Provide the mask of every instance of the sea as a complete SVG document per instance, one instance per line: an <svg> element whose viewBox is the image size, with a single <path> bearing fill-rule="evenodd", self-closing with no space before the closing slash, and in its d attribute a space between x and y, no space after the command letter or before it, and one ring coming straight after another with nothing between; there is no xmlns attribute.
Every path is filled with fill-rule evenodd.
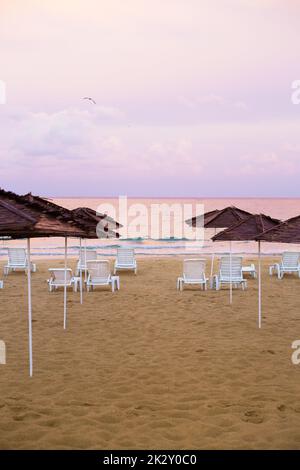
<svg viewBox="0 0 300 470"><path fill-rule="evenodd" d="M223 254L228 252L230 247L228 242L212 242L211 238L214 234L223 229L205 229L194 239L184 220L190 217L216 209L221 209L227 206L234 206L252 213L263 213L272 217L283 220L300 215L300 198L142 198L124 197L119 198L107 197L81 197L47 198L51 201L69 209L80 207L88 207L107 214L122 223L123 227L118 230L121 238L87 240L83 240L82 245L88 249L97 249L99 256L114 256L117 248L121 246L132 246L138 256L164 256L214 254ZM33 257L51 257L58 258L64 256L64 238L42 238L31 240L31 249ZM292 251L299 250L299 246L273 243L262 243L262 253L266 255L275 255L287 250ZM257 243L249 241L247 242L232 242L231 248L234 253L253 255L257 253ZM26 240L18 240L14 241L0 240L0 256L6 256L8 246L26 247ZM68 255L72 257L78 256L80 240L71 238L68 242ZM159 210L162 215L156 218Z"/></svg>

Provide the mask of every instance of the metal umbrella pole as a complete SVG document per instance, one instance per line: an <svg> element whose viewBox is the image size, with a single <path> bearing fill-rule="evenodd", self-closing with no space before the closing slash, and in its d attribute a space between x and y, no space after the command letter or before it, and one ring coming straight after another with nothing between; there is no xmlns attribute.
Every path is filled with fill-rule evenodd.
<svg viewBox="0 0 300 470"><path fill-rule="evenodd" d="M30 377L34 376L33 375L33 364L32 343L32 306L31 279L31 267L30 246L30 240L28 237L27 242L27 264L28 262L27 270L28 292L28 319L29 337L28 335L29 343L29 369Z"/></svg>
<svg viewBox="0 0 300 470"><path fill-rule="evenodd" d="M233 298L232 281L232 243L230 240L230 304L232 304Z"/></svg>
<svg viewBox="0 0 300 470"><path fill-rule="evenodd" d="M67 288L66 284L67 278L67 237L65 237L65 247L64 266L64 270L65 268L64 275L64 329L66 329L67 325Z"/></svg>
<svg viewBox="0 0 300 470"><path fill-rule="evenodd" d="M80 260L79 264L80 272L80 304L83 304L83 289L82 280L83 282L82 275L82 240L80 237L80 254L79 258Z"/></svg>
<svg viewBox="0 0 300 470"><path fill-rule="evenodd" d="M85 283L87 280L87 268L86 270L87 266L86 264L87 262L87 254L86 239L85 240L85 248L84 255L85 253L84 260L84 265L85 279Z"/></svg>
<svg viewBox="0 0 300 470"><path fill-rule="evenodd" d="M259 239L258 244L258 327L261 328L262 318L262 292L261 273L261 242Z"/></svg>

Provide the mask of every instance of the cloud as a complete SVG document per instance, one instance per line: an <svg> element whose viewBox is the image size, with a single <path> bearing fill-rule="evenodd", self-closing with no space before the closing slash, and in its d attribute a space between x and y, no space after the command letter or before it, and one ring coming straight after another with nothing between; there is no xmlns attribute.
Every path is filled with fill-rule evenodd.
<svg viewBox="0 0 300 470"><path fill-rule="evenodd" d="M196 195L200 193L215 196L236 192L238 196L252 194L254 181L260 181L262 193L266 195L277 194L280 187L280 195L289 194L297 188L300 169L298 134L300 125L297 119L289 121L221 122L206 122L191 126L169 125L135 125L129 128L123 113L115 112L113 118L92 106L84 110L72 108L52 113L28 112L6 107L0 118L2 133L0 144L0 164L2 185L21 192L32 190L42 194L55 195L101 195L123 194L140 195Z"/></svg>

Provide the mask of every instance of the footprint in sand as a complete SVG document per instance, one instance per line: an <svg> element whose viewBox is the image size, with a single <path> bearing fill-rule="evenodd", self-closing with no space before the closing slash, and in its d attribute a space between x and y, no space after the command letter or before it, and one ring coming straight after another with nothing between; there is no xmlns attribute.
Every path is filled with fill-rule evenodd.
<svg viewBox="0 0 300 470"><path fill-rule="evenodd" d="M264 420L263 416L258 412L254 410L247 410L244 414L242 418L243 421L248 422L255 424L259 424L263 422Z"/></svg>
<svg viewBox="0 0 300 470"><path fill-rule="evenodd" d="M277 409L282 412L286 411L286 406L283 404L279 405L278 404Z"/></svg>

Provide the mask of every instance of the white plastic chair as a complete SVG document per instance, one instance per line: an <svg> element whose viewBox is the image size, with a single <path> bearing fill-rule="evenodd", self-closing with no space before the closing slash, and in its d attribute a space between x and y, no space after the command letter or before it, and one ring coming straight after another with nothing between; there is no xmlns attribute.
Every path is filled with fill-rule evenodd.
<svg viewBox="0 0 300 470"><path fill-rule="evenodd" d="M119 276L111 276L110 264L108 260L97 260L95 261L91 261L87 262L88 272L88 276L86 284L87 290L88 292L92 288L99 286L111 286L113 293L116 285L118 291L120 287L119 282Z"/></svg>
<svg viewBox="0 0 300 470"><path fill-rule="evenodd" d="M73 275L72 269L68 268L66 270L63 268L50 268L49 270L51 278L47 281L49 286L49 291L52 292L54 288L55 290L61 287L72 287L75 292L77 291L77 283Z"/></svg>
<svg viewBox="0 0 300 470"><path fill-rule="evenodd" d="M278 279L282 279L285 273L297 273L300 278L300 267L299 260L300 254L297 252L283 252L281 262L270 266L269 269L269 274L272 275L274 270L276 273L277 271Z"/></svg>
<svg viewBox="0 0 300 470"><path fill-rule="evenodd" d="M183 262L183 276L177 279L177 290L179 289L182 291L185 284L200 285L202 289L207 290L207 285L208 279L205 274L206 259L185 259Z"/></svg>
<svg viewBox="0 0 300 470"><path fill-rule="evenodd" d="M247 280L243 278L242 267L242 257L236 256L222 256L220 262L220 267L219 274L213 276L213 285L216 290L220 290L223 285L228 285L232 284L233 287L237 287L241 286L243 290L247 287Z"/></svg>
<svg viewBox="0 0 300 470"><path fill-rule="evenodd" d="M114 265L114 273L115 275L118 270L133 270L136 275L137 273L137 264L135 258L135 253L133 248L123 247L121 247L117 249L117 258Z"/></svg>
<svg viewBox="0 0 300 470"><path fill-rule="evenodd" d="M26 271L28 267L27 257L26 250L23 248L9 248L8 251L8 261L7 265L4 266L4 275L8 275L10 271L15 271L19 269L20 270ZM36 265L33 263L31 263L31 270L32 272L36 272Z"/></svg>
<svg viewBox="0 0 300 470"><path fill-rule="evenodd" d="M86 250L86 252L83 248L80 252L79 250L79 259L77 263L76 271L76 275L77 277L80 273L80 269L83 272L87 271L87 267L86 262L88 261L97 260L97 251L95 250Z"/></svg>

